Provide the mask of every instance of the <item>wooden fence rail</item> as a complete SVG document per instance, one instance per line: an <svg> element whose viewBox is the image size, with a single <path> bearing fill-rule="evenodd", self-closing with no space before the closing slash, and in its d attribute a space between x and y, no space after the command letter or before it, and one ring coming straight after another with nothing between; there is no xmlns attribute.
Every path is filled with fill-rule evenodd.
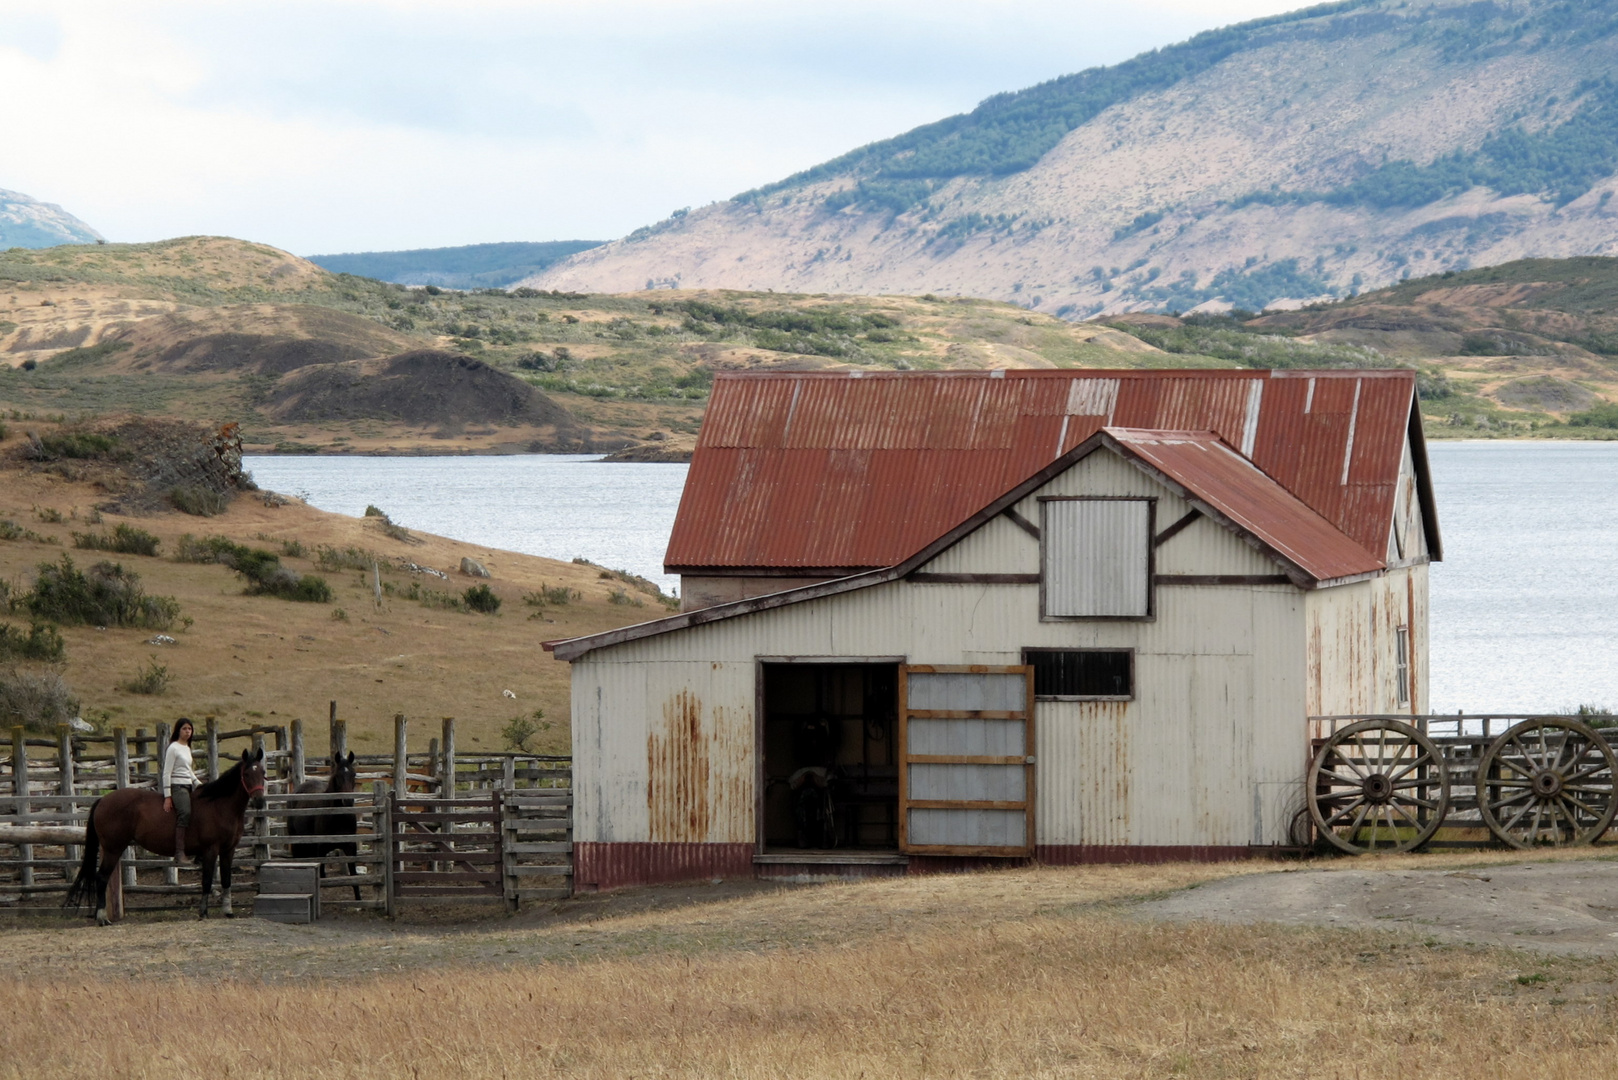
<svg viewBox="0 0 1618 1080"><path fill-rule="evenodd" d="M291 858L294 843L355 844L355 855L329 854L324 863L335 870L322 880L322 907L370 907L393 912L399 901L428 893L417 874L450 872L418 863L482 863L495 878L482 891L514 908L524 899L570 895L572 774L569 757L515 753L456 754L454 720L446 720L425 753L410 753L406 718L396 716L394 754L354 756L361 790L344 795L295 793L301 782L328 773L332 757L347 752L346 724L336 716L333 704L328 757L306 755L302 723L222 730L210 719L200 740L206 747L206 766L199 762L198 775L214 778L238 756L234 744L265 750L267 783L264 806L249 809L232 892L254 890L258 865ZM126 786L157 788L170 730L166 723L153 728L82 734L60 727L55 738L41 738L13 728L10 754L0 765L0 911L22 908L29 898L66 890L81 862L83 829L90 806L102 793ZM157 896L196 895L199 871L135 849L120 864L123 892ZM289 835L292 820L343 812L351 805L356 832L307 837ZM468 801L485 808L488 851L474 845L444 813ZM449 829L442 837L400 839L399 816L412 818L406 832ZM455 855L449 859L406 858L423 852Z"/></svg>

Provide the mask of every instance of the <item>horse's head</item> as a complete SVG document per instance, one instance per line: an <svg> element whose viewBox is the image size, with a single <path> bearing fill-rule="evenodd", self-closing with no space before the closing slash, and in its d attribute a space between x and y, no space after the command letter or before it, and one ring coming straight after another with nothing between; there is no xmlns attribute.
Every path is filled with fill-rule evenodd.
<svg viewBox="0 0 1618 1080"><path fill-rule="evenodd" d="M255 807L262 807L264 803L265 785L264 750L249 749L243 753L240 765L241 786Z"/></svg>
<svg viewBox="0 0 1618 1080"><path fill-rule="evenodd" d="M355 753L351 751L344 756L339 754L333 758L329 783L327 790L333 793L355 792L357 781L357 761Z"/></svg>

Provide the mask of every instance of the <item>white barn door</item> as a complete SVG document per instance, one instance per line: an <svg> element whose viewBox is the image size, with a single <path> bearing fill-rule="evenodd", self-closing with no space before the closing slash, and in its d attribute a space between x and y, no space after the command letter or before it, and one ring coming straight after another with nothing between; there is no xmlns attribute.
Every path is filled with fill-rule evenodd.
<svg viewBox="0 0 1618 1080"><path fill-rule="evenodd" d="M1033 668L1028 666L905 666L900 668L899 744L902 750L899 798L900 848L904 853L1022 857L1034 853Z"/></svg>

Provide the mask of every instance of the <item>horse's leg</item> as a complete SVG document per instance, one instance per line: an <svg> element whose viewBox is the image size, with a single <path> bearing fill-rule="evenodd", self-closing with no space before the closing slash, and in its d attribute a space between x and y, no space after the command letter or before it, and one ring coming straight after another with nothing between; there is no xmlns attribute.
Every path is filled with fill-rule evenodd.
<svg viewBox="0 0 1618 1080"><path fill-rule="evenodd" d="M110 925L107 900L108 884L112 875L120 872L119 865L123 849L112 850L105 844L101 844L101 864L96 871L95 890L95 921L98 926Z"/></svg>
<svg viewBox="0 0 1618 1080"><path fill-rule="evenodd" d="M351 878L354 900L359 902L362 898L360 885L357 881L357 864L353 861L357 856L357 843L343 844L341 850L350 860L347 864L347 874Z"/></svg>
<svg viewBox="0 0 1618 1080"><path fill-rule="evenodd" d="M222 847L219 860L221 879L221 906L223 914L228 918L234 918L231 892L234 849L234 845Z"/></svg>
<svg viewBox="0 0 1618 1080"><path fill-rule="evenodd" d="M201 865L201 895L199 907L199 918L205 919L207 915L215 868L216 854L212 848L204 848L200 855L199 861Z"/></svg>

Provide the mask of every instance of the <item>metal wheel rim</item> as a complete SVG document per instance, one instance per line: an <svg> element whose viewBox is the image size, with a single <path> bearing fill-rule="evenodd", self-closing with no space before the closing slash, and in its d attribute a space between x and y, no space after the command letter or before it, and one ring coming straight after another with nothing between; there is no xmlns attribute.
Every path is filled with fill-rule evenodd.
<svg viewBox="0 0 1618 1080"><path fill-rule="evenodd" d="M1475 781L1481 816L1494 837L1521 851L1546 846L1579 846L1593 843L1609 828L1618 809L1614 783L1618 760L1605 740L1589 726L1571 719L1530 719L1513 726L1492 743L1480 761Z"/></svg>
<svg viewBox="0 0 1618 1080"><path fill-rule="evenodd" d="M1308 807L1318 833L1339 850L1352 854L1408 852L1427 842L1441 825L1448 806L1449 784L1442 756L1434 743L1411 725L1389 720L1367 720L1354 723L1334 733L1315 755L1307 780Z"/></svg>

